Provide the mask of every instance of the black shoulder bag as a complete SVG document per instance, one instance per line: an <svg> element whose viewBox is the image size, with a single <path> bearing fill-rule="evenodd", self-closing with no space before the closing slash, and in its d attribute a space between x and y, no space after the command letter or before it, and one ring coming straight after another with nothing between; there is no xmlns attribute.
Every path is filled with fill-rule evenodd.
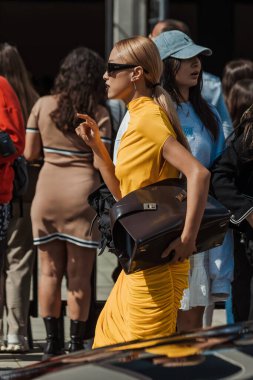
<svg viewBox="0 0 253 380"><path fill-rule="evenodd" d="M99 229L102 235L101 247L103 251L107 245L110 251L116 254L122 267L127 274L157 266L170 261L172 257L161 258L162 253L170 243L181 235L184 225L187 202L186 183L184 179L166 179L134 191L123 197L120 201L116 202L104 184L96 191L89 196L89 203L97 211ZM222 244L229 224L230 212L214 198L209 195L196 242L197 252L202 252Z"/></svg>

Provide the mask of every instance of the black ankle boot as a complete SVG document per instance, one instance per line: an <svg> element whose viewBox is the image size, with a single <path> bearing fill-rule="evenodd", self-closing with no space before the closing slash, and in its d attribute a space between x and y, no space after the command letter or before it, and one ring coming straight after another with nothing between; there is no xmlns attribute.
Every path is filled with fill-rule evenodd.
<svg viewBox="0 0 253 380"><path fill-rule="evenodd" d="M69 352L73 352L77 351L85 349L84 348L84 337L87 323L82 321L76 320L71 320L70 327L70 336L71 340L70 341Z"/></svg>
<svg viewBox="0 0 253 380"><path fill-rule="evenodd" d="M46 345L44 349L44 353L42 359L44 360L54 356L60 355L64 354L64 353L61 347L60 340L58 334L58 325L59 319L54 317L45 317L44 320L47 336L46 341L47 341Z"/></svg>

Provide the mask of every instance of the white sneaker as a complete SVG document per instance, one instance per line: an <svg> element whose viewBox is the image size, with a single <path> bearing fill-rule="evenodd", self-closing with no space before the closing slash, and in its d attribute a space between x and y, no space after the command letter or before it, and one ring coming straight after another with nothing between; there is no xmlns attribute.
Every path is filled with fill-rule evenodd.
<svg viewBox="0 0 253 380"><path fill-rule="evenodd" d="M7 342L8 342L6 350L8 352L17 353L21 353L28 352L29 350L29 346L27 340L27 338L21 335L8 335L7 338Z"/></svg>

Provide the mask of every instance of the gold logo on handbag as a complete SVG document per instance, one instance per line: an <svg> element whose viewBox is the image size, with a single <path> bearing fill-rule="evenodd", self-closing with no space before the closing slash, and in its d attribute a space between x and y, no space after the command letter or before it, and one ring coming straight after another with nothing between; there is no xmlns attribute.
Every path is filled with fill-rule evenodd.
<svg viewBox="0 0 253 380"><path fill-rule="evenodd" d="M177 199L181 202L182 202L187 198L187 194L185 190L183 190L176 196L176 200Z"/></svg>

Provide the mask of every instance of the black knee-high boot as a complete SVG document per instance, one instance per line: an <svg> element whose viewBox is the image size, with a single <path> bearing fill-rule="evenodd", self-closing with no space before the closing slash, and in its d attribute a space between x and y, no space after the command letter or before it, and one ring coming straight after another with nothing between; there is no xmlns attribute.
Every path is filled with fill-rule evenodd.
<svg viewBox="0 0 253 380"><path fill-rule="evenodd" d="M70 341L69 352L73 352L81 350L85 349L84 348L84 339L86 328L86 326L87 322L85 322L77 320L71 320L70 327Z"/></svg>
<svg viewBox="0 0 253 380"><path fill-rule="evenodd" d="M58 334L58 328L59 318L51 317L47 317L43 318L45 324L47 336L46 341L47 341L46 345L44 349L44 353L42 359L44 360L53 356L61 355L64 354L64 353L61 347L61 343Z"/></svg>

